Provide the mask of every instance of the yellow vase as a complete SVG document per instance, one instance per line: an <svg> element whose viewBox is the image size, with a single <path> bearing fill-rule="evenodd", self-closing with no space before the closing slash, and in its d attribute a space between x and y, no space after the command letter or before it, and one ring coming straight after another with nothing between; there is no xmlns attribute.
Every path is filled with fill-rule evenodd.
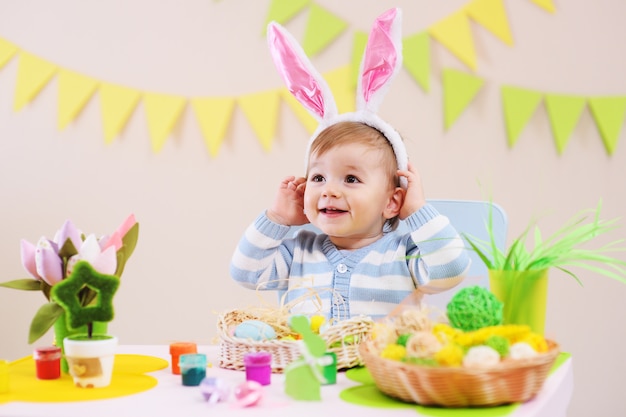
<svg viewBox="0 0 626 417"><path fill-rule="evenodd" d="M529 325L532 331L544 335L547 300L548 278L548 268L539 270L525 270L521 271L509 270L489 270L490 291L504 304L503 313L503 324L522 324Z"/></svg>

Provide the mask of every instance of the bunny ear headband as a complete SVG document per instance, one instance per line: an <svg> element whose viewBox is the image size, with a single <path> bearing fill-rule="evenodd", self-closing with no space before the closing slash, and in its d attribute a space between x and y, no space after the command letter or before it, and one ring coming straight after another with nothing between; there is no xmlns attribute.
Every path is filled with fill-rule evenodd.
<svg viewBox="0 0 626 417"><path fill-rule="evenodd" d="M313 66L301 47L292 35L276 22L271 22L268 26L268 42L271 54L279 73L294 96L320 124L310 139L307 147L306 158L307 164L311 144L323 129L339 122L350 121L363 123L380 131L392 145L399 169L406 170L408 163L407 151L399 134L393 127L379 117L376 112L394 77L402 66L401 9L393 8L378 17L372 27L361 63L357 86L356 111L351 113L338 114L337 106L328 84ZM401 177L401 183L406 189L406 178Z"/></svg>

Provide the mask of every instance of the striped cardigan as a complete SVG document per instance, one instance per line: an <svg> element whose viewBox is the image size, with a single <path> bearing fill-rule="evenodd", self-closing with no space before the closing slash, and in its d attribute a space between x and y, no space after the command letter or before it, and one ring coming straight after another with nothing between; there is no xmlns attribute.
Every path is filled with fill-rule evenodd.
<svg viewBox="0 0 626 417"><path fill-rule="evenodd" d="M292 237L288 237L290 227L273 223L263 212L246 230L233 255L230 268L232 278L244 287L262 290L277 290L286 292L284 303L290 306L293 313L310 314L324 314L329 319L339 320L360 315L365 315L377 319L385 316L417 288L424 293L433 294L452 288L461 281L469 268L470 260L461 238L447 218L439 213L433 206L427 204L404 220L408 233L397 231L385 233L382 238L365 247L350 251L338 250L327 235L301 230Z"/></svg>

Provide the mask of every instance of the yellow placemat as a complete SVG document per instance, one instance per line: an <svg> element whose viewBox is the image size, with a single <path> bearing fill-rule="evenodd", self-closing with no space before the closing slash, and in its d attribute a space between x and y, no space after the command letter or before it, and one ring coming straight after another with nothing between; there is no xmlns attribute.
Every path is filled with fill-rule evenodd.
<svg viewBox="0 0 626 417"><path fill-rule="evenodd" d="M41 402L64 402L106 399L134 394L153 388L158 382L156 378L144 374L168 367L169 363L164 359L143 355L117 354L115 358L113 373L111 383L108 387L98 388L80 388L75 386L71 376L63 373L59 379L51 380L41 380L36 377L35 364L32 356L25 357L9 364L9 392L0 394L0 404L12 401Z"/></svg>

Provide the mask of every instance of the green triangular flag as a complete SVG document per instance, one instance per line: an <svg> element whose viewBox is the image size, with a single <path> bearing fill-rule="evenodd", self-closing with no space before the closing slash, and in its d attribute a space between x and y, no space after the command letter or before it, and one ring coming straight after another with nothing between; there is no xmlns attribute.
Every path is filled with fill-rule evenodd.
<svg viewBox="0 0 626 417"><path fill-rule="evenodd" d="M267 16L264 29L264 35L268 22L274 21L283 24L292 18L309 4L311 0L272 0Z"/></svg>
<svg viewBox="0 0 626 417"><path fill-rule="evenodd" d="M451 69L445 69L443 73L444 103L444 124L446 129L450 127L469 104L484 84L484 80L474 75Z"/></svg>
<svg viewBox="0 0 626 417"><path fill-rule="evenodd" d="M403 42L404 66L413 77L427 93L430 86L430 37L427 32L422 32L404 39Z"/></svg>
<svg viewBox="0 0 626 417"><path fill-rule="evenodd" d="M597 97L589 98L589 103L592 114L595 120L606 149L609 155L613 154L616 148L622 125L623 125L626 112L626 97Z"/></svg>
<svg viewBox="0 0 626 417"><path fill-rule="evenodd" d="M508 86L503 86L501 90L508 143L510 147L513 147L522 131L536 110L542 99L542 94L538 92L521 88Z"/></svg>
<svg viewBox="0 0 626 417"><path fill-rule="evenodd" d="M345 21L328 11L315 4L312 4L302 44L305 53L310 57L316 55L335 39L346 29L347 25Z"/></svg>
<svg viewBox="0 0 626 417"><path fill-rule="evenodd" d="M358 81L358 77L361 63L367 42L368 38L368 33L360 31L356 31L354 34L351 61L351 73L350 77L353 88L356 88Z"/></svg>
<svg viewBox="0 0 626 417"><path fill-rule="evenodd" d="M545 101L555 141L559 155L563 152L578 121L586 102L585 98L576 96L553 94L546 94Z"/></svg>

